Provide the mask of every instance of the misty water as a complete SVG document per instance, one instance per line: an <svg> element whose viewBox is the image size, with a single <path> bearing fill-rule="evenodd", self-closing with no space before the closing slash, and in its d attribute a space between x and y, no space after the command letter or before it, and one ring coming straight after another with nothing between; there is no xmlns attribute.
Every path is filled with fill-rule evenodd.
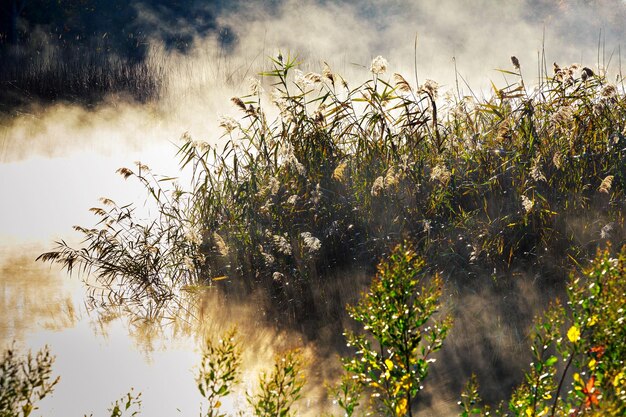
<svg viewBox="0 0 626 417"><path fill-rule="evenodd" d="M413 77L417 61L420 80L435 79L447 90L459 88L477 96L488 95L490 81L504 78L492 70L509 66L510 55L518 55L530 85L536 73L537 57L543 47L549 58L566 64L577 62L595 64L599 32L610 46L624 41L623 8L617 14L611 1L604 8L572 1L572 9L550 8L535 0L496 6L483 2L479 5L449 0L425 4L404 0L389 5L365 0L360 9L350 2L286 1L271 10L251 5L219 16L220 24L238 30L238 41L226 55L213 34L194 33L194 44L186 53L164 52L156 41L153 59L167 67L167 89L158 104L136 104L116 95L89 109L69 104L34 104L33 108L0 120L0 349L14 343L23 351L49 345L55 357L54 374L62 377L53 394L40 403L36 415L57 416L103 415L109 405L131 389L142 394L142 415L158 417L197 414L201 400L194 381L194 367L200 363L199 334L165 327L162 332L135 327L124 317L102 317L85 307L85 290L80 273L69 276L57 266L34 261L58 239L79 246L81 236L71 230L73 225L92 226L97 220L87 209L98 205L99 197L109 197L120 204L135 203L150 216L144 188L114 172L139 160L157 173L179 176L176 147L185 131L195 139L217 144L220 139L219 114L238 115L228 99L246 94L246 79L265 69L269 57L288 50L301 57L303 70L319 71L323 60L355 85L368 76L371 58L383 54L390 62L390 71ZM462 312L428 380L422 415L456 415L459 390L469 373L478 372L489 399L505 399L507 389L520 381L521 367L527 365L527 329L534 315L554 294L540 292L534 284L537 278L516 270L517 277L507 288L489 288L461 295L449 288L444 299ZM305 341L299 333L280 332L256 319L255 305L225 306L216 302L212 316L218 330L238 323L246 339L244 390L254 384L257 372L267 368L279 346L302 346L312 363L306 398L298 407L304 416L318 416L317 401L325 395L321 368L338 369L333 357L318 357L317 341ZM227 406L233 409L245 398L239 391ZM605 57L617 55L608 45Z"/></svg>
<svg viewBox="0 0 626 417"><path fill-rule="evenodd" d="M114 173L118 167L130 165L137 159L149 158L153 164L166 171L173 171L177 164L170 157L173 144L154 141L137 146L129 145L133 140L96 137L102 129L87 130L84 136L69 131L69 123L59 133L26 131L32 141L28 151L4 126L0 172L0 188L3 198L0 220L0 339L3 350L15 341L18 347L36 350L47 343L56 357L54 372L63 377L54 394L41 403L41 414L51 416L79 415L104 412L111 403L132 387L143 393L145 411L150 415L175 415L177 406L186 415L193 413L198 400L191 371L199 356L192 336L156 339L132 331L123 320L98 317L89 312L84 305L85 290L79 276L69 277L55 266L51 267L34 259L57 239L77 240L71 231L72 225L94 223L86 209L97 204L99 197L107 196L123 202L139 201L146 198L138 187L134 187ZM150 137L150 125L145 125L143 130ZM48 144L46 149L40 148L44 137Z"/></svg>

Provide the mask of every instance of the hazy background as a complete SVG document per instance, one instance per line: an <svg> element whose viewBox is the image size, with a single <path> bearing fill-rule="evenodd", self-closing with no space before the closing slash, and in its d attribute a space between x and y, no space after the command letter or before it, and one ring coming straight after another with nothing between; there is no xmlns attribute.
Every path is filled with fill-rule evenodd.
<svg viewBox="0 0 626 417"><path fill-rule="evenodd" d="M69 98L54 101L31 96L27 106L12 107L0 102L0 345L6 346L15 338L24 346L37 347L49 342L58 358L56 372L63 377L54 397L43 405L42 415L58 416L99 411L131 386L144 393L144 416L177 415L176 406L186 415L196 411L199 400L190 370L199 360L195 339L151 341L156 352L136 342L122 322L115 321L103 331L81 306L82 287L77 277L70 278L32 260L56 239L76 240L72 224L91 225L95 220L87 211L103 195L122 203L144 201L141 189L115 175L114 170L140 160L161 173L176 175L175 142L186 131L198 140L219 141L218 115L237 113L229 101L230 96L247 94L247 78L268 67L268 56L297 54L305 70L320 71L324 60L353 85L367 77L371 59L380 54L389 60L389 74L399 72L412 82L434 79L446 89L457 89L455 67L477 95L488 94L489 80L503 86L505 81L495 68L511 69L510 55L518 56L528 85L536 79L543 49L549 71L554 61L564 65L576 62L613 76L621 71L620 45L625 43L626 5L620 0L572 1L393 1L205 1L29 0L16 22L17 45L31 60L56 60L66 51L79 56L98 50L106 58L145 64L160 76L160 96L141 102L120 90L87 103ZM520 366L526 364L524 338L537 306L553 295L532 284L541 277L526 277L523 270L515 272L524 279L496 288L489 287L490 277L477 278L474 289L461 298L450 289L447 299L462 314L434 368L432 384L443 401L427 402L433 415L454 415L461 379L472 372L481 372L485 394L493 400L518 379ZM245 365L254 371L269 360L281 341L283 346L302 344L297 334L281 334L253 323L254 306L215 306L214 323L219 329L228 325L224 317L237 318L251 346ZM315 355L317 347L309 344L307 352L318 369L320 361L332 368L331 358ZM470 94L463 80L459 79L460 94ZM11 53L5 53L0 65L10 65ZM7 28L6 9L2 9L3 28ZM318 410L312 402L309 414L315 416Z"/></svg>

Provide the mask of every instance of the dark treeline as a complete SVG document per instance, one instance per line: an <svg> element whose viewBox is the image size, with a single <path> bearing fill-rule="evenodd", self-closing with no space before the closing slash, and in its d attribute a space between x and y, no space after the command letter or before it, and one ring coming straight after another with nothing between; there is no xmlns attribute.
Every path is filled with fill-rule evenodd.
<svg viewBox="0 0 626 417"><path fill-rule="evenodd" d="M157 99L162 89L165 70L163 62L148 62L150 41L157 41L167 49L185 52L191 47L195 38L217 35L222 48L226 51L236 45L237 39L234 31L228 27L219 27L216 16L247 6L243 1L159 0L3 0L0 5L0 112L7 113L35 102L47 103L61 100L89 105L98 102L109 93L122 93L140 102ZM273 0L261 2L262 7L271 8L278 4Z"/></svg>
<svg viewBox="0 0 626 417"><path fill-rule="evenodd" d="M78 47L95 43L107 51L126 57L141 58L145 52L145 45L149 38L162 39L166 45L183 50L191 44L194 35L202 36L220 29L226 34L233 32L217 26L215 17L226 7L236 7L237 2L186 0L130 0L61 0L57 1L35 0L11 0L0 3L0 39L3 44L24 44L44 36L47 42L63 47ZM229 43L235 40L224 34L224 42Z"/></svg>

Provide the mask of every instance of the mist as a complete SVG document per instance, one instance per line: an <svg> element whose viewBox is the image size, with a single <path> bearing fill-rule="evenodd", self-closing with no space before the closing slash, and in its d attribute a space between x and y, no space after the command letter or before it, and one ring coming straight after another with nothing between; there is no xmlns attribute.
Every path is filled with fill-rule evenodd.
<svg viewBox="0 0 626 417"><path fill-rule="evenodd" d="M218 145L224 141L218 120L221 115L241 116L229 98L248 94L249 77L259 78L269 96L270 82L259 75L278 54L297 56L303 70L321 72L324 62L354 86L368 78L371 59L382 54L389 62L388 78L396 71L416 86L431 78L452 94L490 96L491 82L504 87L508 80L496 69L511 69L510 56L518 57L527 85L534 86L544 65L551 72L552 63L579 63L613 79L622 72L621 45L626 39L626 4L620 0L574 1L529 0L510 2L440 0L434 3L405 0L376 1L286 0L278 1L218 3L191 2L201 18L169 14L145 1L132 3L131 26L143 28L146 46L140 59L161 74L161 88L157 97L142 103L123 93L113 93L87 106L67 99L59 102L36 99L16 111L0 114L0 193L4 196L0 211L0 274L4 296L0 301L0 347L16 339L26 345L40 346L38 332L68 329L91 319L85 314L75 317L77 300L66 287L65 277L32 261L53 240L79 241L70 226L96 223L88 211L100 197L110 197L122 204L145 201L144 189L115 175L115 170L139 160L161 174L178 176L183 188L188 174L179 172L176 152L180 137L187 132L196 140ZM459 392L469 375L476 372L483 382L482 394L489 402L501 401L518 381L528 361L527 336L532 320L552 298L563 295L563 289L528 271L515 271L516 281L505 288L494 286L490 271L481 271L462 293L458 282L446 282L446 306L457 318L456 325L432 370L419 415L456 415ZM308 403L298 406L305 416L313 416L326 409L324 382L338 375L337 353L345 351L339 327L350 324L347 315L321 305L319 323L304 323L300 329L280 329L258 315L258 305L269 301L261 298L239 299L233 304L208 294L202 332L215 335L236 324L246 341L244 390L256 383L255 376L282 350L299 346L309 360ZM49 415L64 415L58 408L80 383L71 347L93 336L88 332L74 333L71 344L55 333L60 374L69 382L57 394ZM346 271L336 288L326 288L340 307L355 302L372 277L365 271ZM117 386L127 379L134 381L139 392L146 381L175 375L193 381L191 372L173 371L172 361L165 368L120 367ZM191 339L173 358L189 366L195 362L202 335ZM165 394L158 384L143 397L146 404ZM189 401L189 396L174 392L168 402ZM307 326L314 329L318 339L306 338ZM46 314L58 319L40 324ZM145 378L130 378L131 373L145 373ZM45 301L40 291L52 294Z"/></svg>

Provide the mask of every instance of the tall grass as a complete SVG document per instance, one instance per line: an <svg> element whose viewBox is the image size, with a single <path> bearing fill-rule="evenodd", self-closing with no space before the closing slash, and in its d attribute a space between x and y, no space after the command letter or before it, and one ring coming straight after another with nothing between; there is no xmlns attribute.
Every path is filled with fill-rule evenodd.
<svg viewBox="0 0 626 417"><path fill-rule="evenodd" d="M272 85L267 92L258 80L252 80L249 93L231 100L241 113L240 119L222 118L222 144L215 146L186 137L178 152L182 166L193 170L193 180L188 191L162 185L166 182L143 169L121 169L122 175L142 181L161 209L159 218L147 223L133 216L132 206L93 208L102 219L98 228L79 228L85 238L85 247L74 249L61 242L57 248L39 258L63 263L70 271L77 265L95 275L101 294L98 305L132 304L133 300L152 300L151 319L184 290L213 284L232 294L266 293L270 314L296 322L323 315L325 288L330 288L329 278L345 268L370 267L400 239L412 239L430 271L442 270L460 286L474 273L504 274L520 266L562 282L572 264L591 256L598 244L608 241L623 244L626 137L626 102L623 89L585 67L569 66L541 76L541 84L533 89L526 87L518 61L511 70L502 70L509 83L496 88L488 99L441 92L434 80L415 86L400 74L386 75L387 63L381 56L372 62L370 79L354 87L324 63L320 73L301 73L295 59L283 56L271 60L271 69L261 75Z"/></svg>
<svg viewBox="0 0 626 417"><path fill-rule="evenodd" d="M164 83L164 68L152 59L133 59L116 56L96 45L79 48L66 48L59 46L48 45L38 48L29 45L4 47L0 51L0 100L2 104L0 111L9 112L15 108L37 102L67 101L89 105L96 103L108 95L115 93L125 95L139 102L147 102L158 98Z"/></svg>

